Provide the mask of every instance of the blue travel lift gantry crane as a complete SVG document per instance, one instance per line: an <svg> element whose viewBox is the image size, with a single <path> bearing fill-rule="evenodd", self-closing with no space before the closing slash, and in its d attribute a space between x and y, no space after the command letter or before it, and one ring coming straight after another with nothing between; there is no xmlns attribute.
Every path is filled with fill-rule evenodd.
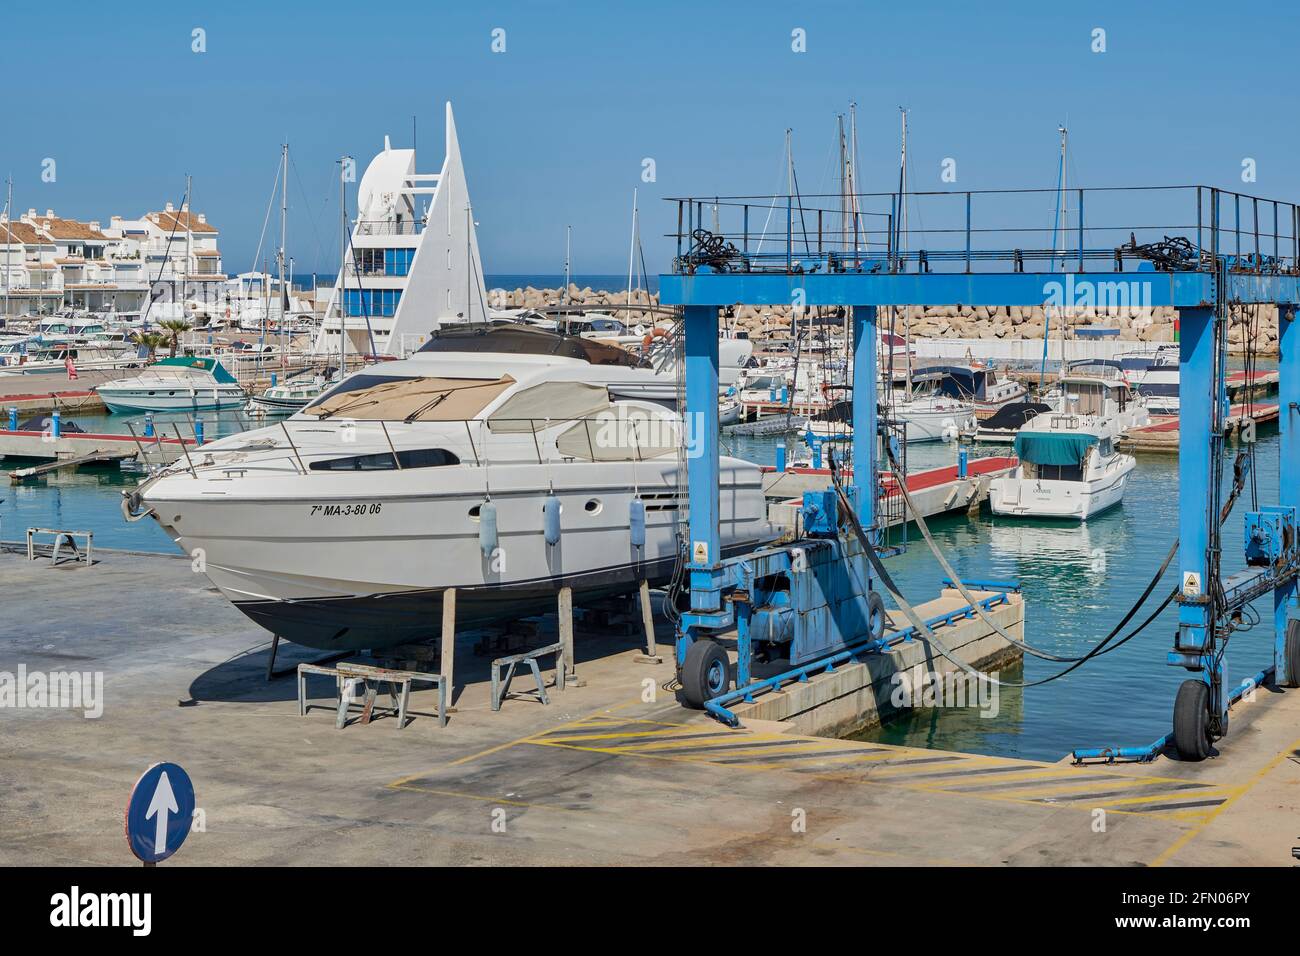
<svg viewBox="0 0 1300 956"><path fill-rule="evenodd" d="M1175 700L1172 742L1182 759L1202 760L1228 728L1228 706L1241 695L1227 689L1225 648L1246 604L1273 593L1273 665L1255 677L1293 687L1300 681L1300 622L1291 618L1300 566L1300 332L1300 206L1206 187L1156 187L1149 194L1165 202L1176 191L1195 201L1195 240L1174 236L1139 246L1134 230L1086 226L1083 210L1113 200L1130 210L1142 189L1076 190L1078 225L1074 249L1052 248L972 248L972 234L1022 236L1035 230L1005 225L973 229L972 198L987 209L1031 191L940 192L921 194L957 209L938 234L965 236L965 249L899 251L897 193L855 196L851 246L843 230L823 231L824 217L843 217L842 196L822 210L808 207L817 197L677 198L677 253L672 274L660 276L661 302L683 306L687 414L699 451L688 460L690 605L679 617L676 656L685 703L696 708L729 693L728 658L714 638L734 626L738 637L737 694L751 686L754 662L772 653L795 668L843 658L844 650L880 647L885 617L868 565L854 538L838 533L840 501L847 500L872 542L877 541L877 308L959 303L971 306L1060 306L1060 289L1083 290L1095 306L1107 290L1138 288L1143 306L1174 306L1181 316L1178 627L1168 662L1195 674L1183 683ZM804 495L801 540L745 555L722 556L719 537L718 309L738 305L848 307L853 315L853 477L844 500L830 492ZM1246 515L1246 571L1224 578L1219 574L1221 479L1225 457L1226 349L1229 304L1277 304L1280 324L1280 476L1278 504ZM750 212L761 215L785 205L785 242L750 235ZM1129 244L1087 246L1085 237L1112 231L1129 236ZM743 223L729 233L702 229L706 206L714 220ZM1225 205L1236 214L1232 226L1224 225ZM1243 227L1243 204L1254 225ZM1173 221L1189 223L1186 208Z"/></svg>

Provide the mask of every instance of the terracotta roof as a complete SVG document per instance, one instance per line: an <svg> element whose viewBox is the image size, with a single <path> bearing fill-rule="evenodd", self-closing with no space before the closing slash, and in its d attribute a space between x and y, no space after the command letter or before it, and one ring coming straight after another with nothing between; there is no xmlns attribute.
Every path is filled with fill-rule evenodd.
<svg viewBox="0 0 1300 956"><path fill-rule="evenodd" d="M105 235L88 224L74 220L55 217L36 217L35 223L39 229L54 239L77 239L108 240Z"/></svg>
<svg viewBox="0 0 1300 956"><path fill-rule="evenodd" d="M12 241L25 244L42 245L48 245L50 240L41 235L28 223L18 220L0 223L0 243L8 243Z"/></svg>
<svg viewBox="0 0 1300 956"><path fill-rule="evenodd" d="M178 233L189 231L193 233L217 233L217 229L209 223L200 221L196 216L186 211L149 212L146 217L164 231L170 233L174 230Z"/></svg>
<svg viewBox="0 0 1300 956"><path fill-rule="evenodd" d="M220 252L215 250L194 250L193 254L197 257L220 257Z"/></svg>

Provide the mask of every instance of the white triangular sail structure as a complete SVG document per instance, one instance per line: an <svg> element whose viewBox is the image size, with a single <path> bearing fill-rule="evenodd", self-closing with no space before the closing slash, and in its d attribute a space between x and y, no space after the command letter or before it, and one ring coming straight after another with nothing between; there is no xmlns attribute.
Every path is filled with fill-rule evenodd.
<svg viewBox="0 0 1300 956"><path fill-rule="evenodd" d="M340 319L347 334L347 350L350 355L374 353L401 356L414 351L441 325L487 320L487 298L467 185L450 102L446 104L446 154L439 174L420 174L415 167L415 149L393 149L386 136L383 150L370 163L358 184L356 216L345 268L339 276L315 346L315 351L338 355Z"/></svg>

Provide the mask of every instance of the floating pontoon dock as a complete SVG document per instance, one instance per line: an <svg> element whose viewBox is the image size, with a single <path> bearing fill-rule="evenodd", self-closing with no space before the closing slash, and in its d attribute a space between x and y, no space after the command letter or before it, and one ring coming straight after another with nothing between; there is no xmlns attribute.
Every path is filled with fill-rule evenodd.
<svg viewBox="0 0 1300 956"><path fill-rule="evenodd" d="M1019 463L1015 457L991 456L969 460L964 476L956 465L911 472L907 476L907 487L924 518L977 506L987 500L989 482L1008 473ZM764 471L764 490L767 497L775 500L768 511L772 520L783 527L795 529L803 493L824 490L831 485L830 469L792 467L782 472L768 466ZM891 474L881 478L883 492L878 516L883 527L892 527L910 520L900 502L896 482Z"/></svg>
<svg viewBox="0 0 1300 956"><path fill-rule="evenodd" d="M149 464L156 465L169 463L181 457L187 450L197 446L192 438L165 437L159 434L149 437L115 434L62 431L57 437L48 430L10 430L0 427L0 457L15 457L50 460L60 466L87 459L118 460L139 458L142 454Z"/></svg>
<svg viewBox="0 0 1300 956"><path fill-rule="evenodd" d="M1179 419L1175 416L1153 416L1150 424L1126 431L1118 442L1120 449L1129 451L1178 453L1180 441ZM1225 435L1230 436L1239 434L1243 421L1249 418L1257 426L1266 424L1277 425L1279 418L1279 407L1277 403L1256 403L1252 405L1241 404L1233 405L1224 420Z"/></svg>

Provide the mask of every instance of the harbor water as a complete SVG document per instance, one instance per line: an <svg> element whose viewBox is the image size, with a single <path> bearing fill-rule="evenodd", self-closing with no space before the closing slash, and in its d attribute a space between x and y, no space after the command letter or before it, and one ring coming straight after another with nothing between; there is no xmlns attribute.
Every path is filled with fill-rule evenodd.
<svg viewBox="0 0 1300 956"><path fill-rule="evenodd" d="M930 529L960 575L971 580L1020 581L1026 600L1026 640L1043 650L1067 657L1084 653L1124 615L1158 568L1177 533L1177 456L1139 455L1123 504L1082 524L995 518L985 509L979 517L951 516L933 519ZM1164 664L1176 623L1172 606L1137 638L1052 683L1024 690L1000 688L993 715L983 716L980 709L921 708L862 737L890 743L1047 760L1058 759L1073 746L1144 745L1169 732L1173 697L1186 672ZM22 485L0 487L0 537L13 542L32 526L94 531L95 546L168 553L174 546L153 521L126 523L119 512L121 496L140 476L111 466L56 473ZM945 574L914 530L904 553L889 560L890 569L909 598L917 603L935 596ZM1235 636L1228 651L1228 674L1234 684L1271 662L1271 634L1266 624ZM1256 453L1256 478L1260 501L1276 500L1278 436L1275 428L1262 430ZM1223 530L1225 574L1242 567L1242 514L1251 508L1248 489ZM726 437L725 451L766 465L775 462L776 439ZM907 460L911 471L954 463L955 444L910 445ZM142 415L68 415L87 431L127 433L127 423L142 431ZM1040 680L1066 666L1027 656L1024 666L998 675L1004 681ZM243 429L242 413L204 414L208 439ZM156 415L156 427L166 434L191 434L189 416ZM1151 611L1175 585L1176 562L1149 601ZM1006 450L987 446L971 454L1000 454ZM8 458L6 472L24 463Z"/></svg>

